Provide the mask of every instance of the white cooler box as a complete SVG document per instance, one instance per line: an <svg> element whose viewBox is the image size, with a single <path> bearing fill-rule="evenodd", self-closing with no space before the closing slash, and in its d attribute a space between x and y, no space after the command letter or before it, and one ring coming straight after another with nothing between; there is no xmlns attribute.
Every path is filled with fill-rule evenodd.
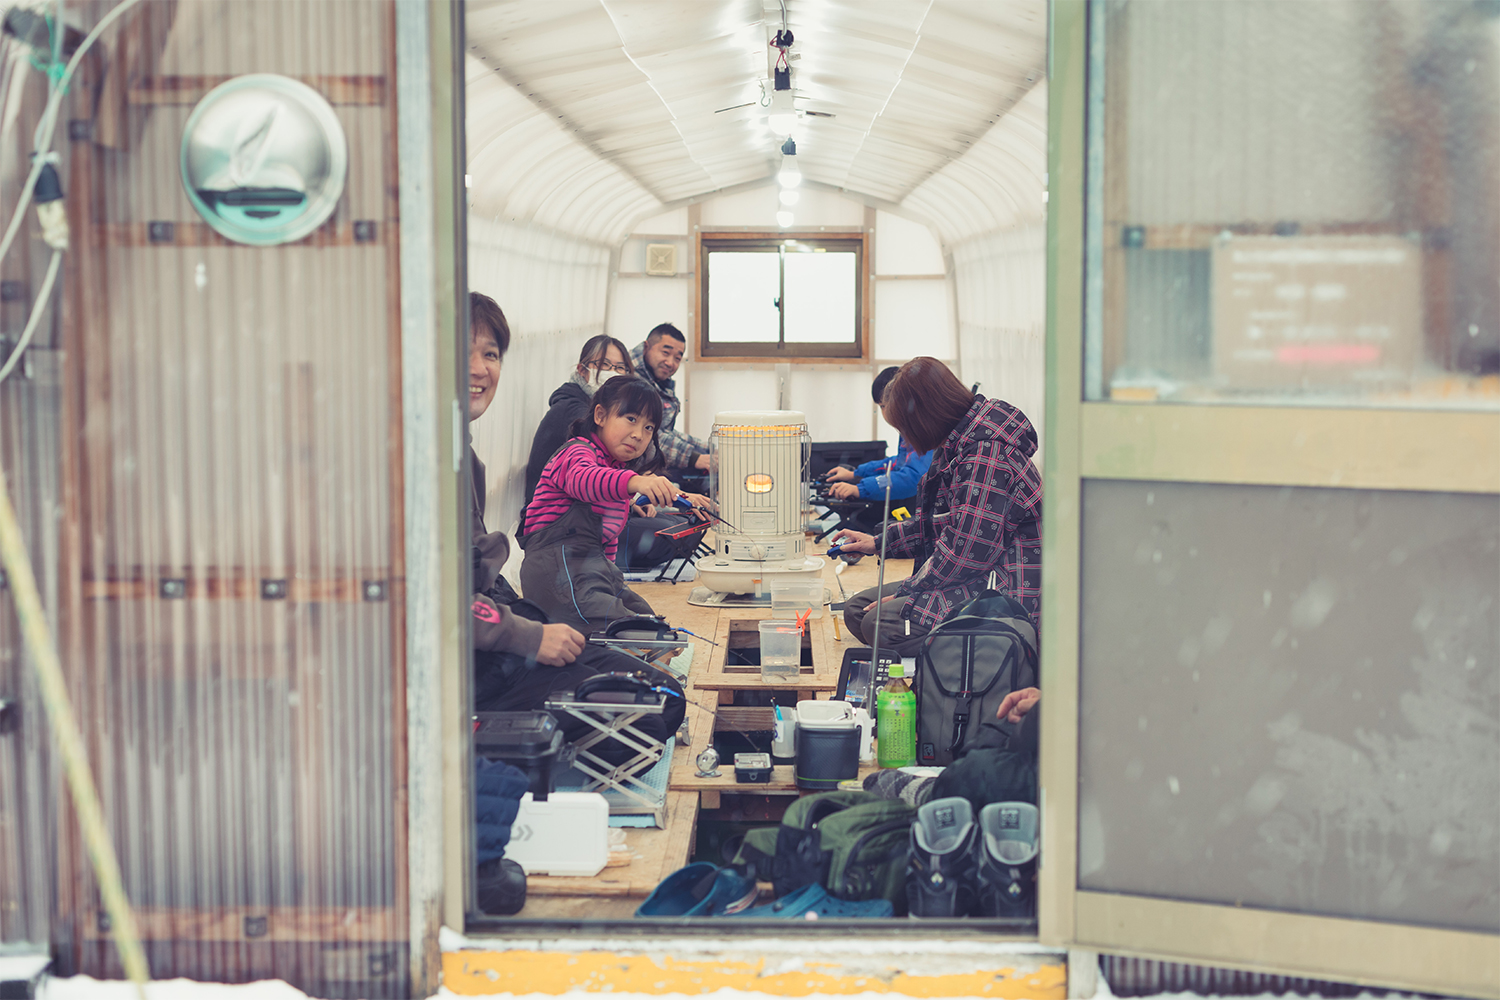
<svg viewBox="0 0 1500 1000"><path fill-rule="evenodd" d="M603 795L593 792L552 792L545 802L535 802L530 792L523 796L504 856L520 864L528 875L539 874L593 877L605 867L608 856L608 832L609 806Z"/></svg>

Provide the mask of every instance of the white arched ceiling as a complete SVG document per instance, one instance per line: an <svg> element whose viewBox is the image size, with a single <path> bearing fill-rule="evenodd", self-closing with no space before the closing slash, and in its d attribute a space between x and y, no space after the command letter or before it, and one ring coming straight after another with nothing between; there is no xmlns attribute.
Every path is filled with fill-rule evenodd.
<svg viewBox="0 0 1500 1000"><path fill-rule="evenodd" d="M769 177L777 170L779 140L764 127L759 80L769 75L769 38L782 23L778 0L469 0L467 7L468 146L471 208L484 217L535 223L586 239L616 246L636 222L671 205ZM803 117L795 134L803 177L871 200L899 206L933 225L945 244L1039 219L1044 208L1046 0L787 0L798 109L827 112L836 118Z"/></svg>
<svg viewBox="0 0 1500 1000"><path fill-rule="evenodd" d="M925 218L938 230L945 245L951 246L976 236L1041 222L1045 218L1047 94L1046 81L1041 81L961 158L949 163L904 199L901 206L914 215Z"/></svg>

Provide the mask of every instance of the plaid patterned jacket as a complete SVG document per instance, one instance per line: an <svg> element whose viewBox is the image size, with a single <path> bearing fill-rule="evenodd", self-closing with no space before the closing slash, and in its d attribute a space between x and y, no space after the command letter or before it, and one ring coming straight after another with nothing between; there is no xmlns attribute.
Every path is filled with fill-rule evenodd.
<svg viewBox="0 0 1500 1000"><path fill-rule="evenodd" d="M1036 431L1022 411L1002 401L978 397L966 415L936 450L919 492L917 517L892 525L886 542L891 557L912 557L924 551L931 554L920 571L902 582L895 593L911 598L904 612L905 619L930 629L985 588L990 570L997 571L997 586L1019 601L1039 624L1041 555L1042 480L1031 458L1037 448Z"/></svg>
<svg viewBox="0 0 1500 1000"><path fill-rule="evenodd" d="M675 423L682 407L675 393L675 379L660 381L645 363L644 356L646 345L644 341L631 350L631 358L638 375L656 387L661 397L663 412L661 425L658 429L658 438L664 459L669 468L691 468L698 455L709 453L709 449L706 443L685 433L676 431Z"/></svg>

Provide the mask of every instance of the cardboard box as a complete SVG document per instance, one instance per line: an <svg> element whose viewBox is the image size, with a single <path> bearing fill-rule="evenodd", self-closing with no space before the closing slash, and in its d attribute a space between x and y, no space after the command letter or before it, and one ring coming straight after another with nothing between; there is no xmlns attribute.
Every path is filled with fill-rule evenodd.
<svg viewBox="0 0 1500 1000"><path fill-rule="evenodd" d="M1350 390L1399 388L1411 385L1422 351L1421 245L1398 236L1323 236L1261 237L1220 237L1212 248L1213 362L1220 387L1229 390Z"/></svg>

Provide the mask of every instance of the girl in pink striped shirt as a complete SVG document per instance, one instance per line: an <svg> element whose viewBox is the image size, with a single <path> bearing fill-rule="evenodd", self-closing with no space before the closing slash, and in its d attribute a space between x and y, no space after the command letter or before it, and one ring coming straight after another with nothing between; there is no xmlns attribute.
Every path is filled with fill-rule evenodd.
<svg viewBox="0 0 1500 1000"><path fill-rule="evenodd" d="M609 379L594 395L592 413L574 425L572 438L547 462L524 516L522 586L526 599L540 606L554 622L563 621L585 632L598 629L617 617L654 613L649 603L629 589L613 559L635 495L640 494L654 504L669 505L679 495L676 485L656 473L662 466L656 431L661 419L661 400L655 389L636 377L620 376Z"/></svg>

